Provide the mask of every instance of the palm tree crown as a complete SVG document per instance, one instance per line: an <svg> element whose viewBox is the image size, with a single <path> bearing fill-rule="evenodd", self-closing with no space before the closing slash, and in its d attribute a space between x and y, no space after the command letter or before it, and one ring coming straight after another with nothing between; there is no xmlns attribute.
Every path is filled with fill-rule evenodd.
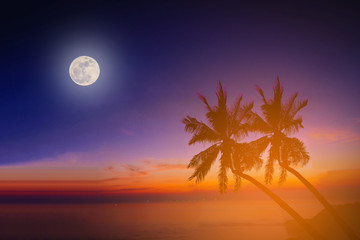
<svg viewBox="0 0 360 240"><path fill-rule="evenodd" d="M257 89L261 96L263 101L261 108L264 118L264 119L254 113L253 128L265 134L265 137L270 145L269 154L265 170L265 179L267 183L271 182L274 170L274 162L277 161L281 168L280 182L285 181L287 172L291 173L301 181L311 192L327 210L349 238L350 239L359 239L354 232L319 191L304 177L291 166L304 165L309 161L309 155L305 149L304 143L300 140L296 138L291 138L287 136L294 133L303 128L301 116L297 116L299 111L307 105L307 100L296 101L297 93L292 95L287 102L282 103L283 87L280 85L279 76L277 76L277 82L273 89L274 94L273 99L266 99L261 88L257 86ZM266 149L265 147L262 151Z"/></svg>
<svg viewBox="0 0 360 240"><path fill-rule="evenodd" d="M279 77L278 75L276 84L273 88L273 99L266 99L262 89L257 86L257 90L261 95L263 103L261 108L264 118L254 113L255 117L253 127L258 131L264 133L270 147L267 162L265 168L265 180L267 183L271 183L274 170L274 164L277 160L281 168L280 182L285 182L287 170L281 166L290 166L305 165L309 160L309 155L305 148L304 143L297 138L287 137L296 132L301 128L303 128L302 121L302 117L297 115L299 111L307 105L308 100L297 100L298 93L293 94L288 100L287 102L283 103L282 99L284 90L279 81Z"/></svg>
<svg viewBox="0 0 360 240"><path fill-rule="evenodd" d="M203 180L209 171L212 165L220 153L220 166L218 176L220 192L224 193L227 188L228 179L227 174L227 170L233 168L244 170L248 170L254 167L261 167L262 162L258 155L250 153L256 152L254 147L244 143L236 143L236 140L246 135L250 128L249 120L251 115L251 110L253 106L253 102L241 106L242 96L239 97L231 108L227 108L227 95L219 80L219 87L216 93L217 97L217 105L212 107L209 104L207 100L203 95L199 94L199 97L206 106L207 111L206 116L208 125L201 121L199 121L195 118L188 116L181 121L185 124L185 130L193 135L189 142L189 146L195 143L211 143L210 147L194 156L188 165L188 168L195 168L194 173L190 176L189 180L196 178L197 183ZM235 179L235 190L239 189L241 182L239 175L234 175ZM240 161L246 157L247 161ZM237 159L236 163L233 159ZM249 157L251 154L252 158ZM243 154L245 152L248 154Z"/></svg>

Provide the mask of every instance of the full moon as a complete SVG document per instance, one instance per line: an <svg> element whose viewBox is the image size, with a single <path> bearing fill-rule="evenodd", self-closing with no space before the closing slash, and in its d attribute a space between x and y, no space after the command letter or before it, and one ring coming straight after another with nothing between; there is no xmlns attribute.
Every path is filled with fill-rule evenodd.
<svg viewBox="0 0 360 240"><path fill-rule="evenodd" d="M77 84L83 86L87 86L93 84L98 78L100 74L100 68L96 60L88 56L80 56L73 60L70 66L69 71L70 76L73 81Z"/></svg>

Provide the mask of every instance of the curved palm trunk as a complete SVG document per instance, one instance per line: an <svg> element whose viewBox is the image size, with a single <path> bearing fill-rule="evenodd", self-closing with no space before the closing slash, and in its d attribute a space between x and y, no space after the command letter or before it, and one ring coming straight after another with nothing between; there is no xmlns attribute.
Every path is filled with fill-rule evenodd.
<svg viewBox="0 0 360 240"><path fill-rule="evenodd" d="M320 193L313 185L309 182L298 172L294 169L290 167L283 164L280 164L280 166L285 168L286 170L290 172L300 180L313 194L325 208L332 216L349 238L355 240L359 240L359 238L349 226L344 221L338 214L334 208L332 206Z"/></svg>
<svg viewBox="0 0 360 240"><path fill-rule="evenodd" d="M274 193L270 190L267 187L250 176L243 173L232 170L233 173L247 180L252 183L267 195L273 200L283 209L290 215L307 231L309 235L313 237L313 239L324 239L311 225L292 208L284 201Z"/></svg>

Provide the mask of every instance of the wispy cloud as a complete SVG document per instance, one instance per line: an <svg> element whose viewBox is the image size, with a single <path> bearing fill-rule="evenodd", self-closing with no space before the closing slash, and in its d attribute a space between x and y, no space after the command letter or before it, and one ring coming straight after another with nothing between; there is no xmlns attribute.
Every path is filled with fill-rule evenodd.
<svg viewBox="0 0 360 240"><path fill-rule="evenodd" d="M127 171L130 176L143 176L148 175L150 171L149 170L145 170L142 166L140 166L129 164L123 164L122 167Z"/></svg>
<svg viewBox="0 0 360 240"><path fill-rule="evenodd" d="M350 118L346 119L340 123L338 123L335 125L329 125L313 126L306 134L312 139L324 142L344 142L346 143L358 141L360 140L360 117L356 117L354 118Z"/></svg>
<svg viewBox="0 0 360 240"><path fill-rule="evenodd" d="M182 163L181 160L177 160L169 159L164 160L146 159L133 164L113 164L106 167L102 170L114 174L118 176L137 177L142 177L150 175L159 172L179 170L187 170L187 165Z"/></svg>
<svg viewBox="0 0 360 240"><path fill-rule="evenodd" d="M111 165L104 168L105 171L110 171L110 172L116 169L115 168L113 165Z"/></svg>
<svg viewBox="0 0 360 240"><path fill-rule="evenodd" d="M15 180L21 180L28 182L29 188L37 189L41 184L51 189L52 187L62 189L61 185L64 185L64 189L71 188L81 189L84 185L84 189L88 189L90 185L96 186L101 189L114 189L118 190L131 191L130 189L141 191L146 190L140 188L159 188L174 188L186 183L187 175L186 160L180 159L161 159L149 158L138 160L129 159L116 152L68 152L54 157L41 159L1 169L0 180L4 180L8 181ZM39 184L35 184L34 180L39 181Z"/></svg>
<svg viewBox="0 0 360 240"><path fill-rule="evenodd" d="M158 161L150 160L144 160L143 163L156 171L160 171L175 170L183 170L187 168L187 165L179 162L179 160L163 160L159 162Z"/></svg>
<svg viewBox="0 0 360 240"><path fill-rule="evenodd" d="M360 169L346 169L344 170L338 170L328 171L321 175L318 179L318 185L325 186L360 186Z"/></svg>
<svg viewBox="0 0 360 240"><path fill-rule="evenodd" d="M352 142L359 141L360 139L360 134L351 129L321 128L316 128L318 129L313 129L308 132L309 137L316 140L328 142L335 142L339 141L346 142Z"/></svg>

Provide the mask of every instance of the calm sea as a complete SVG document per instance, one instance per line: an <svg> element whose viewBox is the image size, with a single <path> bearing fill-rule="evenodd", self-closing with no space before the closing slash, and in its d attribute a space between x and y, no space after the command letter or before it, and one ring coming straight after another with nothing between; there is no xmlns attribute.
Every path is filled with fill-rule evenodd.
<svg viewBox="0 0 360 240"><path fill-rule="evenodd" d="M278 239L288 239L288 235L283 222L291 218L276 205L270 201L207 201L202 202L182 202L130 203L95 205L0 205L0 239L134 239L205 239L209 240L224 239ZM316 210L308 210L306 214L310 215Z"/></svg>

